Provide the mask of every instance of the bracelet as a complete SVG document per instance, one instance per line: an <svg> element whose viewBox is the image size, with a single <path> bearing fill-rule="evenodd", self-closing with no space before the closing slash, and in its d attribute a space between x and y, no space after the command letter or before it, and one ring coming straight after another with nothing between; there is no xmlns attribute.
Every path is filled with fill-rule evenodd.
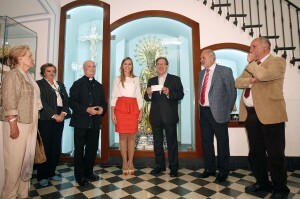
<svg viewBox="0 0 300 199"><path fill-rule="evenodd" d="M10 118L9 122L12 122L16 120L17 118L16 117L11 119Z"/></svg>

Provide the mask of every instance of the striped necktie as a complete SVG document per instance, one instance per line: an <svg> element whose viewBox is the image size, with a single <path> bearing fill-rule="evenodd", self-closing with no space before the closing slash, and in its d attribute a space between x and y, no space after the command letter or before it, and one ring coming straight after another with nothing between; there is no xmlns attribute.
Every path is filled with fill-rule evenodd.
<svg viewBox="0 0 300 199"><path fill-rule="evenodd" d="M210 69L206 69L206 73L204 79L201 92L200 100L200 104L203 105L205 102L205 95L206 89L208 82L209 73Z"/></svg>

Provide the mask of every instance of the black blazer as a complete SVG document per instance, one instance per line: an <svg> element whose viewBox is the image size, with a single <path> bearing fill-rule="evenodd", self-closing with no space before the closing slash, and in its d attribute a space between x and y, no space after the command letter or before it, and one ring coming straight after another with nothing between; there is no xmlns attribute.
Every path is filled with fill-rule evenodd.
<svg viewBox="0 0 300 199"><path fill-rule="evenodd" d="M144 98L147 101L151 101L150 116L150 121L151 125L154 124L158 124L162 121L165 124L174 124L178 123L179 119L178 112L178 101L182 99L183 99L184 95L183 88L180 78L180 77L174 75L168 74L167 75L166 79L164 83L164 87L167 87L169 90L169 98L164 94L160 94L160 92L155 90L152 94L151 100L149 97L147 93L145 91ZM150 79L149 79L147 87L151 87L151 85L158 85L158 76L157 76Z"/></svg>
<svg viewBox="0 0 300 199"><path fill-rule="evenodd" d="M57 96L54 89L51 86L45 79L42 79L37 81L37 83L40 89L41 96L41 100L43 107L41 111L40 109L40 120L52 120L52 116L56 114L57 114ZM66 91L66 89L63 83L59 82L57 82L59 86L59 91L62 98L63 103L62 112L66 112L67 114L67 118L69 118L71 113L69 109L68 100L68 95Z"/></svg>
<svg viewBox="0 0 300 199"><path fill-rule="evenodd" d="M70 96L69 101L70 107L73 111L71 117L70 126L79 128L90 129L88 128L100 129L102 122L102 117L105 113L107 106L107 104L103 87L99 82L94 79L92 88L94 92L89 92L88 88L89 80L86 76L84 76L76 81L75 81L70 89ZM103 109L103 115L98 115L90 116L86 111L87 108L92 106L101 106ZM91 104L91 98L95 99L94 100L94 104Z"/></svg>

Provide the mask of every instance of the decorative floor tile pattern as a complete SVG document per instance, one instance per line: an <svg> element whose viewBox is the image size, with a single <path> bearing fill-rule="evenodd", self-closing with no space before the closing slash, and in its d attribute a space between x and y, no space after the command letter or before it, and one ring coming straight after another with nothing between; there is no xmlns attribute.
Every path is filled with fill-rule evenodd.
<svg viewBox="0 0 300 199"><path fill-rule="evenodd" d="M120 167L113 166L107 167L94 166L94 171L100 176L100 180L92 183L84 187L80 187L75 181L73 170L74 166L67 164L57 166L57 174L62 177L62 181L50 181L48 187L43 187L39 186L34 174L31 182L30 197L34 199L120 199L145 199L149 198L154 199L200 199L204 198L215 199L224 199L231 198L246 199L269 198L271 194L266 192L260 192L253 194L245 193L244 188L254 182L254 178L251 171L240 169L231 171L227 181L222 183L214 183L215 177L211 177L205 179L197 178L204 169L193 169L183 168L178 171L179 177L175 178L169 177L169 170L159 175L155 176L149 174L152 169L147 167L140 168L136 168L135 175L130 175L124 176ZM288 186L292 192L289 195L289 199L300 199L300 170L288 171Z"/></svg>

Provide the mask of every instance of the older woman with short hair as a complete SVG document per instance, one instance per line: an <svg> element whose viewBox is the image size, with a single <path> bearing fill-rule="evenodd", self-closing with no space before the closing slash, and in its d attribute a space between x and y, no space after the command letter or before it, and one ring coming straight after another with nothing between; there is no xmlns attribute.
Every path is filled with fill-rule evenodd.
<svg viewBox="0 0 300 199"><path fill-rule="evenodd" d="M43 79L36 81L39 87L41 92L41 99L43 108L40 112L40 117L38 122L38 126L43 142L47 161L37 166L37 179L41 187L42 186L47 186L49 181L49 180L60 181L61 177L55 174L56 167L58 163L60 152L61 154L61 146L62 134L64 126L64 121L67 115L70 116L68 102L68 96L64 84L55 80L56 73L57 69L54 65L50 63L43 64L40 69L41 71L40 73Z"/></svg>
<svg viewBox="0 0 300 199"><path fill-rule="evenodd" d="M4 199L27 198L29 189L30 179L32 175L34 160L38 119L38 110L42 108L42 105L40 99L40 90L33 77L28 70L34 66L34 61L29 46L25 45L20 45L12 48L9 54L9 62L12 70L11 70L4 76L2 91L2 104L4 112L3 135L4 155L5 177L5 182L2 193L0 197Z"/></svg>

